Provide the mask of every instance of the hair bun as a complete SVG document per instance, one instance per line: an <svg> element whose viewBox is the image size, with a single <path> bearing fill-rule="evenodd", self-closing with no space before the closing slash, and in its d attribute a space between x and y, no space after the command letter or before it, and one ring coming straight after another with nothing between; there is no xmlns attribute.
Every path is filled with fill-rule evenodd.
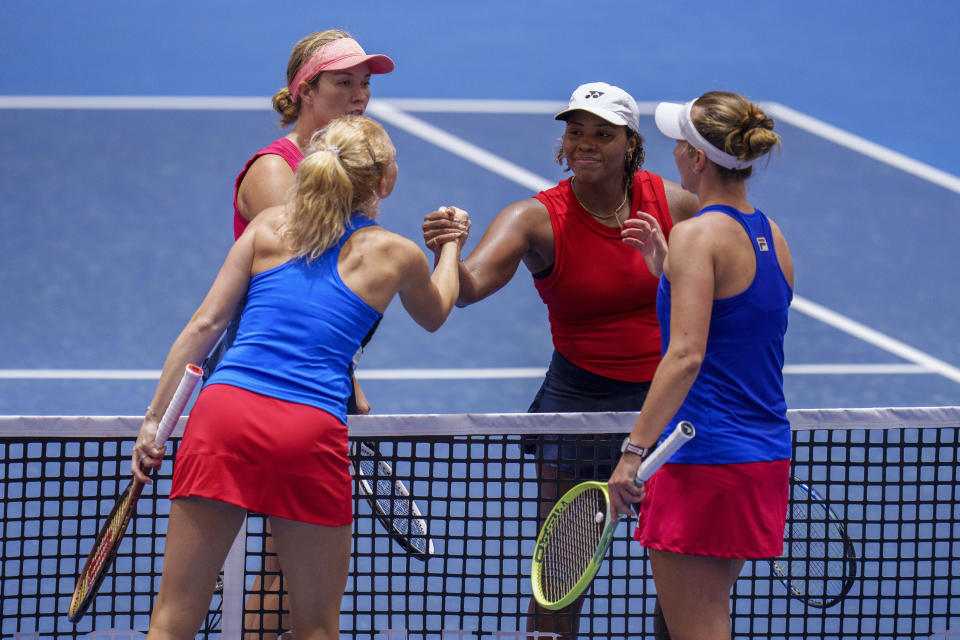
<svg viewBox="0 0 960 640"><path fill-rule="evenodd" d="M694 123L698 130L710 144L743 162L751 161L764 155L780 144L779 136L773 131L774 121L765 114L761 108L738 93L722 91L712 91L702 95L694 104L698 109ZM736 174L739 180L750 175L750 168L740 170L734 169L727 170Z"/></svg>
<svg viewBox="0 0 960 640"><path fill-rule="evenodd" d="M283 87L274 94L272 101L273 108L281 117L281 125L284 127L288 126L297 120L299 116L299 106L293 101L288 87Z"/></svg>

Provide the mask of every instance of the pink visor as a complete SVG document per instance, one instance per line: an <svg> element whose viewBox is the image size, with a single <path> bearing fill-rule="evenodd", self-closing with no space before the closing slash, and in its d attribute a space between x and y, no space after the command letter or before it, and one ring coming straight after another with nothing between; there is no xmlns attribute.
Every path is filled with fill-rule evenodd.
<svg viewBox="0 0 960 640"><path fill-rule="evenodd" d="M389 57L379 54L367 55L360 45L352 38L338 38L327 43L315 51L312 55L299 69L289 87L292 99L296 101L299 96L299 86L301 82L307 81L323 71L348 69L367 61L371 74L383 74L391 72L394 68L394 63Z"/></svg>

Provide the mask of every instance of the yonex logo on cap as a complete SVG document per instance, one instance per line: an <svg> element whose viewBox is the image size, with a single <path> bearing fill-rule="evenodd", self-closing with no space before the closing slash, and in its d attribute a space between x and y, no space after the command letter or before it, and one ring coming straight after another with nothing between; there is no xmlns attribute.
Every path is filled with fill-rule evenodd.
<svg viewBox="0 0 960 640"><path fill-rule="evenodd" d="M585 97L585 99L589 99L594 98L594 99L599 98L605 94L602 91L590 90Z"/></svg>

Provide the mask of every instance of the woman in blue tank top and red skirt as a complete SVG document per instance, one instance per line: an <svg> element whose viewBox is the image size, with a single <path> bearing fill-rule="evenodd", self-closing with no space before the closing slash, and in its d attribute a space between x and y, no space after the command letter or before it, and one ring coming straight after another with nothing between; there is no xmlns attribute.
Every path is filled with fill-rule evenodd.
<svg viewBox="0 0 960 640"><path fill-rule="evenodd" d="M264 210L237 239L206 298L171 349L133 451L132 471L140 481L149 481L148 472L161 464L164 451L154 444L157 427L186 363L201 362L245 298L236 339L200 393L190 415L175 465L161 585L150 621L149 640L194 637L204 619L220 567L248 509L267 514L290 595L292 626L295 637L314 640L339 638L339 609L348 574L352 521L346 414L351 387L350 364L360 342L397 294L412 319L431 332L441 327L458 296L457 262L469 224L465 212L456 211L461 226L443 238L438 261L432 275L425 255L415 243L376 224L378 201L390 195L398 175L393 144L381 126L364 116L344 116L315 134L297 171L295 193L289 204Z"/></svg>
<svg viewBox="0 0 960 640"><path fill-rule="evenodd" d="M313 134L335 118L346 115L363 115L370 99L372 75L390 73L394 67L393 60L382 54L368 55L348 32L338 29L329 29L310 34L297 42L289 57L286 70L286 85L275 93L272 100L274 111L279 114L281 128L291 127L288 132L250 157L235 180L232 223L235 240L239 238L249 223L268 208L282 204L295 182L295 173ZM264 548L263 568L251 587L245 607L244 626L250 631L244 636L258 640L276 639L279 631L289 627L286 596L281 600L282 585L280 571L268 525ZM235 338L240 318L235 318L227 327L223 337L204 363L205 379L212 373ZM354 392L348 402L348 413L368 413L371 406L354 376ZM372 338L376 324L362 343Z"/></svg>
<svg viewBox="0 0 960 640"><path fill-rule="evenodd" d="M793 287L793 260L780 228L747 200L746 185L753 162L781 144L771 121L757 105L734 93L710 92L684 105L661 103L656 110L656 124L662 133L678 141L673 154L685 188L699 196L701 210L696 216L673 227L657 300L664 354L639 417L629 437L630 444L610 478L611 501L618 513L628 514L631 505L640 504L640 517L634 537L648 548L658 596L672 640L730 638L730 592L746 559L776 557L782 550L788 493L791 438L783 389L783 342ZM634 487L633 478L646 452L681 419L693 422L697 435L642 487Z"/></svg>

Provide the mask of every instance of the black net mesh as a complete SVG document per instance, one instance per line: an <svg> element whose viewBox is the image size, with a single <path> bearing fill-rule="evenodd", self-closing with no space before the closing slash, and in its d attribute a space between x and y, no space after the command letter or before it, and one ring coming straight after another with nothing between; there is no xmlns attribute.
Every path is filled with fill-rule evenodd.
<svg viewBox="0 0 960 640"><path fill-rule="evenodd" d="M355 495L354 551L341 617L341 636L363 638L536 637L527 633L530 559L538 528L538 501L550 506L558 489L537 483L538 454L523 453L531 435L543 432L542 420L525 432L525 415L511 419L508 432L499 416L471 416L470 434L408 434L409 417L397 417L393 432L389 416L361 434L409 491L427 524L433 552L425 557L412 554L389 536L365 496ZM733 592L733 636L759 638L945 638L960 627L960 480L957 421L945 427L931 416L930 426L902 427L902 420L868 428L836 422L794 430L793 476L816 492L843 524L855 556L856 575L845 597L824 609L794 598L766 561L748 562ZM129 456L136 427L131 420L130 435L98 435L95 428L62 429L52 436L8 420L0 424L0 502L2 638L142 638L161 573L172 463L166 463L155 486L145 490L113 568L84 618L74 625L65 617L76 577L106 516L129 479ZM654 588L645 551L630 539L632 525L623 523L582 607L579 624L581 638L654 637ZM201 637L219 637L221 630L235 629L238 637L275 637L289 625L272 584L281 580L263 516L249 515L241 554L243 582L226 580L222 596L216 593ZM247 608L246 614L227 621L220 614ZM914 410L914 423L923 422L923 410ZM457 425L456 416L447 416L445 424ZM168 451L176 458L176 439Z"/></svg>

